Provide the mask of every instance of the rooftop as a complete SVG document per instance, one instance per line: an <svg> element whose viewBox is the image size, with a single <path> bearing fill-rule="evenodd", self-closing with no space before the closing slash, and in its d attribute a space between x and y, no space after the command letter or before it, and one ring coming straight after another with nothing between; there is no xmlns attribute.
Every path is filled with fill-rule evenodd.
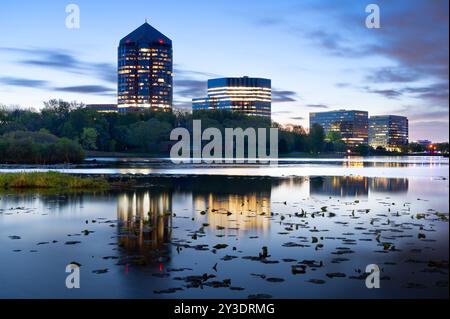
<svg viewBox="0 0 450 319"><path fill-rule="evenodd" d="M129 42L158 42L170 45L172 45L172 41L170 39L146 22L145 23L129 34L120 41L120 46Z"/></svg>

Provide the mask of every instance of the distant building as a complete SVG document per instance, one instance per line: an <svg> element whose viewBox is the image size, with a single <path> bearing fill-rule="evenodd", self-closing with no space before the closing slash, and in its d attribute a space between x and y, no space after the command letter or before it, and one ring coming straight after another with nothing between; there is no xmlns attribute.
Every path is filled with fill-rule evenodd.
<svg viewBox="0 0 450 319"><path fill-rule="evenodd" d="M339 133L342 139L348 146L367 145L368 143L368 112L353 110L339 110L337 111L310 113L310 127L311 129L315 123L321 125L326 133L333 131Z"/></svg>
<svg viewBox="0 0 450 319"><path fill-rule="evenodd" d="M374 148L382 147L390 151L400 151L402 146L407 145L409 140L409 128L408 119L402 116L388 115L384 115L382 116L371 116L369 122L369 145Z"/></svg>
<svg viewBox="0 0 450 319"><path fill-rule="evenodd" d="M427 147L433 144L432 141L428 140L418 140L414 142L422 146Z"/></svg>
<svg viewBox="0 0 450 319"><path fill-rule="evenodd" d="M144 24L121 40L118 49L118 107L120 111L141 109L143 108L148 109L169 110L172 108L173 94L173 64L172 41L147 23Z"/></svg>
<svg viewBox="0 0 450 319"><path fill-rule="evenodd" d="M208 80L208 97L193 99L192 104L193 111L200 110L227 110L255 116L271 117L271 80L260 78L240 77L242 78L221 78Z"/></svg>
<svg viewBox="0 0 450 319"><path fill-rule="evenodd" d="M100 113L116 113L118 112L118 108L116 104L88 104L90 105L86 105L86 108L94 110Z"/></svg>

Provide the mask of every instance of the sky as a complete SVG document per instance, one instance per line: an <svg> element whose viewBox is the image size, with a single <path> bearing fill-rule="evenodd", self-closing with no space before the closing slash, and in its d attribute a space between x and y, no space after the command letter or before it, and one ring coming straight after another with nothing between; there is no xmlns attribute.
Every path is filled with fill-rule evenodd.
<svg viewBox="0 0 450 319"><path fill-rule="evenodd" d="M2 0L0 4L0 104L39 109L43 107L43 102L53 98L86 103L116 103L117 46L122 38L146 21L173 40L174 60L174 104L176 108L190 108L192 98L206 96L206 80L212 78L226 76L245 76L271 78L273 90L272 118L279 123L308 126L309 113L342 109L366 110L372 115L390 114L407 116L410 121L410 140L429 139L435 142L449 141L449 90L448 63L449 57L448 0L190 0L89 0L27 0ZM366 28L366 6L373 3L380 7L380 29ZM77 4L80 10L80 29L66 28L66 5Z"/></svg>

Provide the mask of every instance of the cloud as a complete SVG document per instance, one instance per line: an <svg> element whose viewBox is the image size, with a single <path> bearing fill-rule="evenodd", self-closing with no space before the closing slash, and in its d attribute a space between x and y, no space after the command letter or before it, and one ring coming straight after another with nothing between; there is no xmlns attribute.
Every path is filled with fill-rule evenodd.
<svg viewBox="0 0 450 319"><path fill-rule="evenodd" d="M448 47L449 39L448 19L449 1L402 1L381 0L377 2L381 11L381 29L367 29L364 23L366 16L365 9L366 3L359 3L355 5L353 1L343 1L331 11L329 1L318 1L318 17L322 17L326 13L328 23L326 28L305 30L300 34L309 39L332 55L353 58L364 58L372 56L384 57L397 64L391 72L382 67L372 80L387 82L411 82L426 78L433 77L441 80L448 79L449 63L449 51ZM299 36L299 27L291 27L292 35ZM325 10L320 10L320 7L326 5ZM301 6L298 10L304 10Z"/></svg>
<svg viewBox="0 0 450 319"><path fill-rule="evenodd" d="M286 22L285 20L279 17L262 17L262 18L255 20L255 24L259 26L269 27L278 26L285 24Z"/></svg>
<svg viewBox="0 0 450 319"><path fill-rule="evenodd" d="M44 88L47 86L48 82L43 80L37 80L29 79L14 77L1 77L0 79L0 83L4 85L13 86L17 86L33 88Z"/></svg>
<svg viewBox="0 0 450 319"><path fill-rule="evenodd" d="M187 79L174 79L174 94L184 98L188 98L190 99L195 98L199 98L203 97L207 95L207 81L203 80Z"/></svg>
<svg viewBox="0 0 450 319"><path fill-rule="evenodd" d="M174 100L174 102L173 104L175 109L186 110L191 110L192 108L192 102L190 101L180 101Z"/></svg>
<svg viewBox="0 0 450 319"><path fill-rule="evenodd" d="M353 86L349 83L339 82L341 83L336 83L335 86L339 88L347 88Z"/></svg>
<svg viewBox="0 0 450 319"><path fill-rule="evenodd" d="M331 56L344 58L353 64L356 59L376 58L387 65L369 69L365 79L367 83L388 84L409 84L401 89L396 86L379 88L366 88L366 92L380 95L390 99L400 99L404 94L419 98L432 105L437 101L443 104L448 102L449 42L448 13L449 1L399 1L381 0L377 2L381 10L381 29L367 29L364 22L367 16L365 9L367 3L360 1L339 1L339 4L319 0L312 2L307 2L282 7L283 19L267 15L254 23L259 26L276 27L295 38L309 41ZM423 92L412 88L416 82L423 86L424 81L431 83L428 89L424 88ZM352 88L361 89L356 84L338 83L335 85L340 88ZM289 19L289 17L297 17L302 14L316 23L305 22L301 19ZM439 91L432 86L444 88Z"/></svg>
<svg viewBox="0 0 450 319"><path fill-rule="evenodd" d="M412 82L417 81L418 75L416 71L406 68L392 67L385 67L375 70L366 76L366 80L373 83L401 83Z"/></svg>
<svg viewBox="0 0 450 319"><path fill-rule="evenodd" d="M369 87L365 87L363 88L366 92L371 93L372 93L380 95L390 99L396 99L402 96L402 92L397 90L391 89L374 89Z"/></svg>
<svg viewBox="0 0 450 319"><path fill-rule="evenodd" d="M323 29L321 30L317 30L305 33L305 37L309 39L314 43L319 46L323 48L327 51L334 56L343 57L349 57L349 58L365 56L370 54L370 49L366 47L358 45L355 45L354 41L345 36L334 31L327 31Z"/></svg>
<svg viewBox="0 0 450 319"><path fill-rule="evenodd" d="M198 71L191 70L182 68L180 65L174 64L174 71L175 77L186 78L193 76L199 77L199 76L206 79L217 78L221 77L223 76L214 73Z"/></svg>
<svg viewBox="0 0 450 319"><path fill-rule="evenodd" d="M306 107L311 108L315 108L328 109L329 107L329 106L322 104L309 104L307 105L306 106Z"/></svg>
<svg viewBox="0 0 450 319"><path fill-rule="evenodd" d="M117 83L117 69L115 64L105 63L97 63L82 61L76 57L75 53L59 49L39 49L29 48L25 49L21 48L0 47L0 51L8 51L25 57L20 59L16 62L23 65L24 65L71 73L84 75L91 77L93 76L98 79L110 83Z"/></svg>
<svg viewBox="0 0 450 319"><path fill-rule="evenodd" d="M11 86L40 89L51 90L59 92L78 93L88 94L111 95L115 95L116 91L108 87L99 85L83 85L79 86L57 87L51 86L49 82L44 80L27 79L15 77L0 77L0 84Z"/></svg>
<svg viewBox="0 0 450 319"><path fill-rule="evenodd" d="M84 85L80 86L58 87L52 88L56 91L72 93L93 94L114 94L115 90L105 86L95 85Z"/></svg>
<svg viewBox="0 0 450 319"><path fill-rule="evenodd" d="M294 102L297 101L298 97L296 92L287 90L284 90L272 89L272 101L276 103L290 102Z"/></svg>
<svg viewBox="0 0 450 319"><path fill-rule="evenodd" d="M81 65L72 55L60 52L49 51L45 50L32 50L28 51L24 50L23 52L26 52L32 55L32 59L28 59L20 60L19 63L27 65L50 68L61 68L72 72L75 71L79 72Z"/></svg>
<svg viewBox="0 0 450 319"><path fill-rule="evenodd" d="M437 106L445 107L447 110L449 98L449 87L448 82L441 82L439 83L435 83L431 85L427 86L417 87L407 87L403 89L403 92L411 94L418 98L426 100L431 100L440 104Z"/></svg>
<svg viewBox="0 0 450 319"><path fill-rule="evenodd" d="M408 95L414 98L428 102L432 102L431 107L442 107L447 108L449 99L449 88L448 83L441 82L439 83L434 83L427 86L406 86L395 89L375 89L367 86L362 88L365 92L371 93L378 94L390 99L396 99L404 95Z"/></svg>
<svg viewBox="0 0 450 319"><path fill-rule="evenodd" d="M448 47L449 39L448 19L449 1L423 1L405 2L397 4L385 0L380 2L381 9L384 7L383 22L384 28L382 27L378 33L374 34L379 37L378 44L374 45L373 49L375 53L386 56L392 60L398 62L399 66L417 74L419 77L432 77L448 81L448 73L449 67L448 63L449 51Z"/></svg>
<svg viewBox="0 0 450 319"><path fill-rule="evenodd" d="M97 77L106 82L110 83L117 84L117 66L109 63L94 63L90 65L90 69L91 69L93 73L97 75Z"/></svg>
<svg viewBox="0 0 450 319"><path fill-rule="evenodd" d="M281 111L272 111L272 115L281 114L289 114L293 113L293 111L283 110Z"/></svg>

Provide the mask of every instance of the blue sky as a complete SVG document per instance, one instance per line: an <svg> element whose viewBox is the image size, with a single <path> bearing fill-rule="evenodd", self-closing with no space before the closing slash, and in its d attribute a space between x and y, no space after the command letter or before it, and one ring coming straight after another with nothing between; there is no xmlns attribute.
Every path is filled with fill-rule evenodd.
<svg viewBox="0 0 450 319"><path fill-rule="evenodd" d="M139 26L147 19L150 24L172 39L174 44L175 82L175 103L177 107L189 107L191 98L204 96L206 92L206 79L219 76L254 76L271 78L274 91L273 118L282 123L300 124L308 127L308 112L338 109L360 109L369 111L372 115L387 114L407 115L410 119L411 139L431 139L435 141L447 141L449 120L448 99L448 0L277 0L172 0L84 1L42 0L38 1L2 0L0 7L0 104L40 108L43 101L53 98L90 103L116 103L116 88L115 77L118 41ZM381 29L369 29L365 28L366 6L371 3L379 4L381 11ZM65 6L71 3L77 4L80 9L80 29L67 29Z"/></svg>

